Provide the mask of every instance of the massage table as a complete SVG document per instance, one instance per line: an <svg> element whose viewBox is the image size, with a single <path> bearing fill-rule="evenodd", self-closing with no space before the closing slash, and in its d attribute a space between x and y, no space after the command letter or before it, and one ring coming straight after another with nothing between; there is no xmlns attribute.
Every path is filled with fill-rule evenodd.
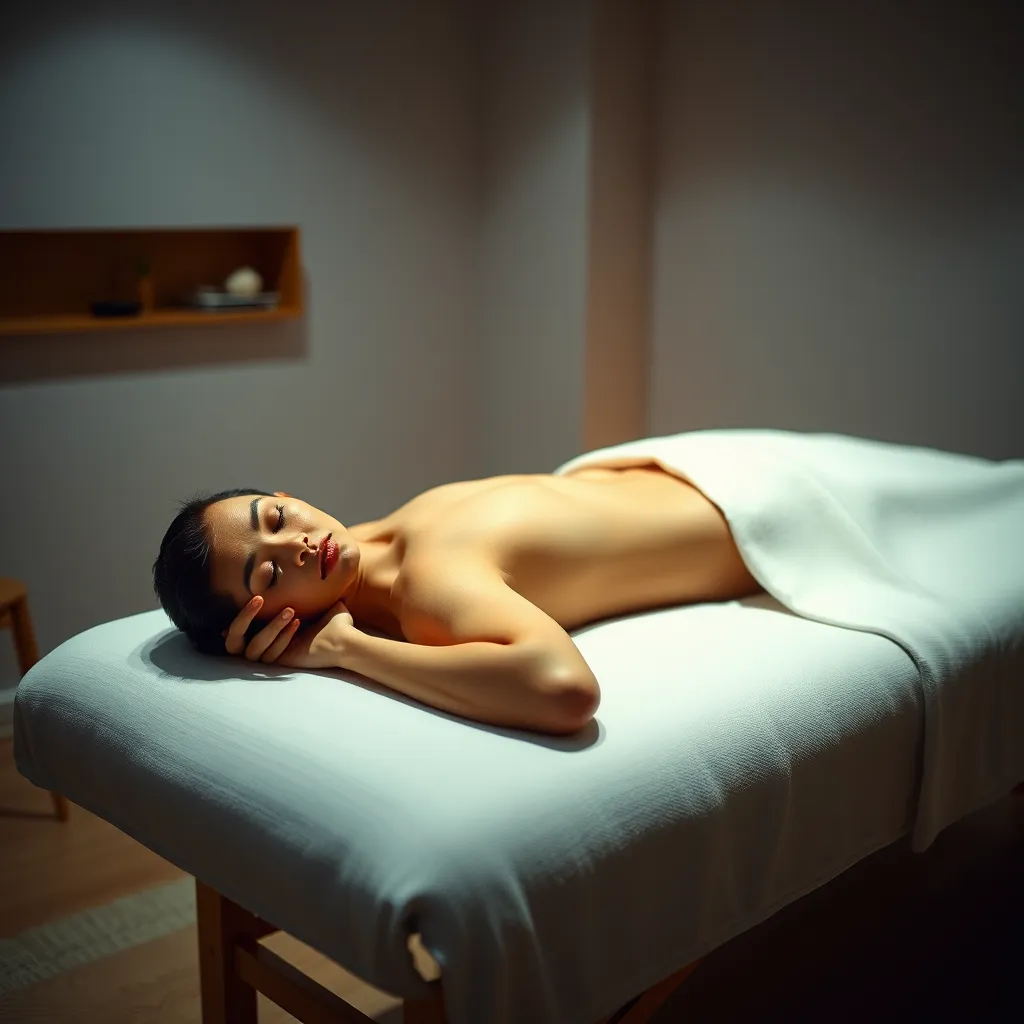
<svg viewBox="0 0 1024 1024"><path fill-rule="evenodd" d="M563 466L657 464L700 487L727 516L744 559L766 592L743 600L658 609L591 625L572 634L602 686L596 719L572 737L545 736L465 722L347 673L308 673L197 655L159 610L107 622L66 641L35 665L17 689L14 752L20 772L37 785L64 793L196 878L204 1024L254 1024L257 989L306 1022L370 1020L259 944L263 936L282 929L404 1003L405 1020L417 1024L584 1024L646 1021L704 955L883 847L905 838L920 852L947 826L1013 788L1024 776L1024 462L1001 463L836 436L763 431L709 431L634 442L582 456Z"/></svg>

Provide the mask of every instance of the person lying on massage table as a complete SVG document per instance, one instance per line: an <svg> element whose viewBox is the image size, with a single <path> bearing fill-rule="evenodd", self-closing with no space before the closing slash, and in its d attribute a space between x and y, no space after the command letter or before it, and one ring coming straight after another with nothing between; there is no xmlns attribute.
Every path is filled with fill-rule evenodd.
<svg viewBox="0 0 1024 1024"><path fill-rule="evenodd" d="M349 669L442 711L493 725L557 734L575 732L592 718L600 701L599 683L567 632L600 619L659 607L736 598L761 590L741 559L723 515L699 490L652 464L620 469L584 467L564 475L515 475L448 484L427 490L384 518L347 528L329 514L282 492L232 491L188 502L169 526L154 566L155 588L165 612L201 652L242 655L251 660L303 669Z"/></svg>

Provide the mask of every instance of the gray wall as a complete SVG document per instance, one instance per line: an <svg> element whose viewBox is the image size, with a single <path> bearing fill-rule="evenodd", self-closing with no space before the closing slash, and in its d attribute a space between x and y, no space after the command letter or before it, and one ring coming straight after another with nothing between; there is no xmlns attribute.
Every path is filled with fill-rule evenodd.
<svg viewBox="0 0 1024 1024"><path fill-rule="evenodd" d="M478 471L482 474L547 471L579 452L582 442L584 345L587 275L588 171L590 137L588 4L579 0L552 3L541 0L488 4L481 25L481 172L479 257L477 283L478 347L477 360Z"/></svg>
<svg viewBox="0 0 1024 1024"><path fill-rule="evenodd" d="M1020 16L1009 3L662 3L650 428L655 434L706 427L755 426L844 432L1000 457L1024 456L1024 416L1019 412L1024 375L1024 147Z"/></svg>
<svg viewBox="0 0 1024 1024"><path fill-rule="evenodd" d="M2 340L0 572L27 582L42 651L90 625L156 606L149 569L177 501L200 489L255 485L292 491L352 522L381 514L419 490L470 473L473 465L469 371L474 311L465 294L476 261L476 148L473 107L477 78L471 20L459 2L246 4L243 21L214 4L133 1L103 6L37 3L10 9L0 39L0 219L2 227L299 224L309 291L309 315L303 325ZM7 675L14 662L0 643Z"/></svg>
<svg viewBox="0 0 1024 1024"><path fill-rule="evenodd" d="M583 450L642 436L646 428L649 313L652 102L650 0L507 0L482 6L480 34L481 79L479 113L481 155L479 263L476 280L478 470L481 474L547 471Z"/></svg>
<svg viewBox="0 0 1024 1024"><path fill-rule="evenodd" d="M652 222L655 125L654 109L656 5L650 0L592 0L591 13L587 250L587 295L582 450L593 450L646 436L649 399L650 286L652 269Z"/></svg>

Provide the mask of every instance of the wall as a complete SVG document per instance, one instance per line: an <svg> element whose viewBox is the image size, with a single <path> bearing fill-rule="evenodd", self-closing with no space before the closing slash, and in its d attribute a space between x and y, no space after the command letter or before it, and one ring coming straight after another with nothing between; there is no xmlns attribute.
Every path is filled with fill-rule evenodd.
<svg viewBox="0 0 1024 1024"><path fill-rule="evenodd" d="M590 129L588 85L589 69L587 3L571 0L557 4L526 0L488 5L481 19L480 150L482 179L479 198L478 329L478 472L487 474L547 471L579 450L581 436L586 288L587 186Z"/></svg>
<svg viewBox="0 0 1024 1024"><path fill-rule="evenodd" d="M706 427L750 426L839 431L1002 458L1024 455L1024 417L1019 413L1024 366L1024 155L1022 84L1014 6L989 3L927 4L779 3L760 5L727 3L662 3L650 427L655 434Z"/></svg>
<svg viewBox="0 0 1024 1024"><path fill-rule="evenodd" d="M649 369L650 304L654 154L655 5L644 0L596 0L591 5L590 88L590 145L588 173L587 303L585 336L583 434L579 450L592 450L644 436L647 432Z"/></svg>
<svg viewBox="0 0 1024 1024"><path fill-rule="evenodd" d="M303 232L310 312L302 326L21 340L1 339L0 445L0 572L26 581L42 651L93 624L156 606L149 568L178 501L201 489L256 485L293 491L350 522L374 517L427 486L468 475L473 457L467 355L472 348L473 311L464 294L475 260L476 153L471 103L476 79L470 20L459 2L246 4L244 21L219 4L135 2L95 6L39 2L7 13L0 49L0 227L295 223Z"/></svg>
<svg viewBox="0 0 1024 1024"><path fill-rule="evenodd" d="M646 427L652 148L652 21L650 0L562 0L558 5L536 0L506 1L485 6L480 25L481 78L478 117L481 133L480 235L477 286L478 473L546 472L581 451L641 436Z"/></svg>

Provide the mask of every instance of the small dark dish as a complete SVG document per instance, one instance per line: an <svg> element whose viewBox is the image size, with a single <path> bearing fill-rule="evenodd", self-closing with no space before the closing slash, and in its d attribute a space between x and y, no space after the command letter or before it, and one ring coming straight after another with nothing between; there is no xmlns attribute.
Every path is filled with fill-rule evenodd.
<svg viewBox="0 0 1024 1024"><path fill-rule="evenodd" d="M129 317L139 315L142 307L139 301L98 301L91 304L92 314L96 317Z"/></svg>

